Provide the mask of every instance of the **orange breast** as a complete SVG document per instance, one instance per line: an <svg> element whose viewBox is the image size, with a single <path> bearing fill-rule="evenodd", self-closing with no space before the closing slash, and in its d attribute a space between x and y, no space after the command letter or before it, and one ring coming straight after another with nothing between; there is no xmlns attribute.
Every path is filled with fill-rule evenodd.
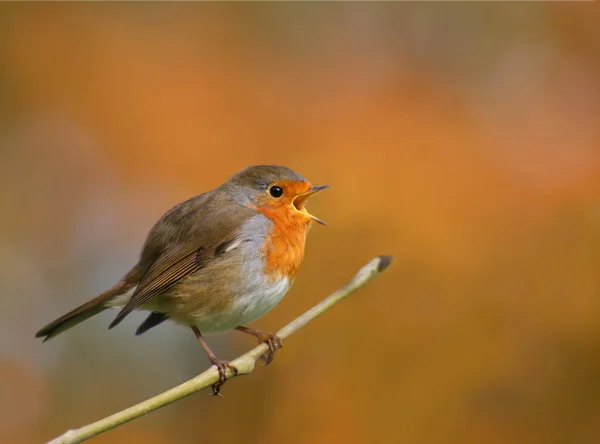
<svg viewBox="0 0 600 444"><path fill-rule="evenodd" d="M266 254L265 273L272 276L273 281L284 276L293 280L303 259L307 232L311 222L299 214L281 207L277 208L262 207L257 209L273 222L273 227L271 232L265 241L264 247Z"/></svg>

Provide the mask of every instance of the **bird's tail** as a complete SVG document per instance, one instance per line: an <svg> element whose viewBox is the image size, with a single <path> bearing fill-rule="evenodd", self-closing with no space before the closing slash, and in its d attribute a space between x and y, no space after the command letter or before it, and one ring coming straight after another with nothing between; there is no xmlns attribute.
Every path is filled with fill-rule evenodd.
<svg viewBox="0 0 600 444"><path fill-rule="evenodd" d="M137 267L134 267L122 280L113 287L80 306L62 316L45 326L36 333L36 337L44 337L44 342L80 323L98 314L111 307L110 302L113 298L126 292L132 288L137 284Z"/></svg>

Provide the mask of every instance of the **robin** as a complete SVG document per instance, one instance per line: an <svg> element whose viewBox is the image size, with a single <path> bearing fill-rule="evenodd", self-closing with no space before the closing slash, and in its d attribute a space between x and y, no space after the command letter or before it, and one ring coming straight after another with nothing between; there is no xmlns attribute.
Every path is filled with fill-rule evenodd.
<svg viewBox="0 0 600 444"><path fill-rule="evenodd" d="M305 206L308 198L329 186L314 186L299 174L284 166L261 165L248 167L217 188L178 204L162 216L149 232L138 262L116 285L42 328L36 335L47 340L109 308L122 308L108 328L116 327L132 310L145 310L151 312L135 333L139 335L168 320L190 327L220 375L220 382L212 386L215 395L225 381L228 367L236 374L236 369L226 361L221 360L211 351L202 334L227 331L234 329L254 336L268 345L269 350L263 358L267 365L271 361L276 350L284 345L278 336L246 326L264 315L280 301L292 285L304 255L306 235L313 221L326 225L323 221L307 212Z"/></svg>

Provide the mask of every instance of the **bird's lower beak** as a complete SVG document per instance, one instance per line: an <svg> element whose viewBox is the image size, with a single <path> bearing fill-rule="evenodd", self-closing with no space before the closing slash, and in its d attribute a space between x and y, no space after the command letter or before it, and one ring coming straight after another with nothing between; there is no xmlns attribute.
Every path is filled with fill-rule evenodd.
<svg viewBox="0 0 600 444"><path fill-rule="evenodd" d="M304 193L301 194L296 197L293 202L294 207L299 211L303 212L313 220L318 223L326 226L328 224L322 220L311 214L305 209L305 205L309 197L319 192L329 188L329 185L323 185L321 186L314 186Z"/></svg>

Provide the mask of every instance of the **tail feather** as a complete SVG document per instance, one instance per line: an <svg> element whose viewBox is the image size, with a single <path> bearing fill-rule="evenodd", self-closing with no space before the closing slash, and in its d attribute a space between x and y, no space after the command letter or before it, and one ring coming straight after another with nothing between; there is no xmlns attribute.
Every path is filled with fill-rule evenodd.
<svg viewBox="0 0 600 444"><path fill-rule="evenodd" d="M36 337L43 337L43 343L44 342L80 323L100 313L108 308L104 305L103 301L97 301L94 299L62 316L44 327L36 333ZM88 305L94 301L95 305Z"/></svg>
<svg viewBox="0 0 600 444"><path fill-rule="evenodd" d="M78 324L100 313L110 307L109 303L113 298L126 292L135 286L139 279L137 276L137 267L134 267L122 280L113 287L101 294L50 323L41 329L36 333L36 337L44 337L44 342L52 338Z"/></svg>

